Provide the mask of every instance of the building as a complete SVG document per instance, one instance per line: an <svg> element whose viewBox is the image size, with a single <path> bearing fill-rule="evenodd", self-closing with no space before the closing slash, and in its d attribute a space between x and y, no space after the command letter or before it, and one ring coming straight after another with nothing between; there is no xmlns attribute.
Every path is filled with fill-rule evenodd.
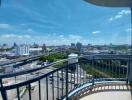
<svg viewBox="0 0 132 100"><path fill-rule="evenodd" d="M77 50L81 51L82 47L82 43L78 42L77 41L76 46Z"/></svg>
<svg viewBox="0 0 132 100"><path fill-rule="evenodd" d="M71 64L79 62L78 61L78 54L70 53L72 54L68 55L68 64Z"/></svg>
<svg viewBox="0 0 132 100"><path fill-rule="evenodd" d="M6 44L3 44L1 47L1 49L5 50L5 51L11 47Z"/></svg>
<svg viewBox="0 0 132 100"><path fill-rule="evenodd" d="M70 53L72 54L68 55L68 64L71 64L69 67L69 69L71 72L75 72L76 68L75 64L74 66L73 64L78 62L78 54Z"/></svg>
<svg viewBox="0 0 132 100"><path fill-rule="evenodd" d="M45 44L43 44L42 47L42 52L45 52L47 48Z"/></svg>
<svg viewBox="0 0 132 100"><path fill-rule="evenodd" d="M71 48L76 48L76 47L75 43L71 43Z"/></svg>
<svg viewBox="0 0 132 100"><path fill-rule="evenodd" d="M35 43L31 46L34 48L38 48L39 46L39 45Z"/></svg>
<svg viewBox="0 0 132 100"><path fill-rule="evenodd" d="M41 53L43 49L41 48L31 48L29 49L30 55L37 55Z"/></svg>
<svg viewBox="0 0 132 100"><path fill-rule="evenodd" d="M16 46L15 49L15 54L21 56L28 56L29 54L29 45L23 44L24 45Z"/></svg>

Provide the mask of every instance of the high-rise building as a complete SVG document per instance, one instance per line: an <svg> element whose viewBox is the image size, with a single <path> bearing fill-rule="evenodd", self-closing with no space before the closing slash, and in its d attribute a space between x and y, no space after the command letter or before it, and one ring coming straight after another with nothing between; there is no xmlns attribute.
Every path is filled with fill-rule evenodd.
<svg viewBox="0 0 132 100"><path fill-rule="evenodd" d="M23 44L24 45L16 46L16 54L22 56L28 56L29 54L29 45Z"/></svg>
<svg viewBox="0 0 132 100"><path fill-rule="evenodd" d="M42 46L42 52L45 52L46 50L46 45L44 43Z"/></svg>
<svg viewBox="0 0 132 100"><path fill-rule="evenodd" d="M32 47L34 48L38 48L40 46L38 44L34 43Z"/></svg>
<svg viewBox="0 0 132 100"><path fill-rule="evenodd" d="M76 44L77 51L78 49L80 51L82 47L82 43L78 42Z"/></svg>
<svg viewBox="0 0 132 100"><path fill-rule="evenodd" d="M75 43L71 43L71 48L76 48L76 47Z"/></svg>
<svg viewBox="0 0 132 100"><path fill-rule="evenodd" d="M13 46L12 47L13 49L17 48L18 45L14 42Z"/></svg>
<svg viewBox="0 0 132 100"><path fill-rule="evenodd" d="M2 49L6 49L9 48L7 44L4 43L2 46Z"/></svg>

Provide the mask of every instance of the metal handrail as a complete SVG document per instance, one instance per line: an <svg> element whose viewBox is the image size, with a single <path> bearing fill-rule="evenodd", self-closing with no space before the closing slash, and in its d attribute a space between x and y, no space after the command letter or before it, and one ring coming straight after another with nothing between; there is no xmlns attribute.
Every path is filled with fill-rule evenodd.
<svg viewBox="0 0 132 100"><path fill-rule="evenodd" d="M2 74L0 75L0 78L9 78L9 77L14 77L14 76L23 75L23 74L31 73L31 72L37 71L54 65L61 62L65 62L68 61L68 59L70 60L70 59L73 59L73 58L70 58L70 59L68 58L68 59L59 60L59 61L53 62L53 63L49 64L47 66L39 67L38 68L32 68L32 69L23 70L18 72L13 72L13 73L6 73L6 74ZM103 58L101 58L99 59L99 58L95 58L99 56L106 56L106 55L100 55L100 54L96 54L96 55L83 55L83 56L80 56L78 57L80 59L80 58L85 58L86 59L86 57L92 57L90 59L96 59L99 60L102 59L103 60ZM123 60L128 60L130 58L130 55L120 55L120 56L124 56L128 58L120 58L120 59L119 58L111 58L116 60L122 60L123 59ZM113 55L108 54L107 56L119 56L119 55L115 55L114 53ZM88 58L89 59L89 58ZM105 59L105 58L104 58ZM109 58L110 59L110 58Z"/></svg>
<svg viewBox="0 0 132 100"><path fill-rule="evenodd" d="M20 87L25 86L29 84L37 81L47 77L48 76L66 67L66 66L59 68L52 71L43 75L41 75L32 79L31 79L18 83L6 86L3 86L2 89L7 90L13 89L17 87ZM0 89L1 91L1 86Z"/></svg>
<svg viewBox="0 0 132 100"><path fill-rule="evenodd" d="M68 61L68 59L62 59L64 60L60 60L47 65L42 67L34 68L20 71L16 72L9 73L3 74L0 75L0 79L6 78L13 77L26 74L31 73L36 71L41 70L45 68L47 68L51 66L55 65L59 63Z"/></svg>

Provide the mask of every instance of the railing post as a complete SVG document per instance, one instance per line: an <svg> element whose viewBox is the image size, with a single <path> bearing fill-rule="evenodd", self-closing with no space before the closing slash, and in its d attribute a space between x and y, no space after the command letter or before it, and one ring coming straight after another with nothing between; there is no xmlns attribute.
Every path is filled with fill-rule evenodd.
<svg viewBox="0 0 132 100"><path fill-rule="evenodd" d="M1 89L1 93L3 100L7 100L7 94L5 90L4 91L3 86L2 79L0 79Z"/></svg>
<svg viewBox="0 0 132 100"><path fill-rule="evenodd" d="M95 68L95 62L94 57L93 55L92 62L92 67ZM92 86L94 86L94 77L95 77L93 72L92 75Z"/></svg>
<svg viewBox="0 0 132 100"><path fill-rule="evenodd" d="M128 81L131 85L132 83L132 7L130 8L131 10L131 53L128 67Z"/></svg>
<svg viewBox="0 0 132 100"><path fill-rule="evenodd" d="M93 75L92 82L93 87L95 83L94 79L94 76Z"/></svg>
<svg viewBox="0 0 132 100"><path fill-rule="evenodd" d="M128 64L128 83L132 84L132 58L130 56Z"/></svg>
<svg viewBox="0 0 132 100"><path fill-rule="evenodd" d="M68 81L68 65L67 63L66 70L66 100L68 100L68 86L69 88Z"/></svg>

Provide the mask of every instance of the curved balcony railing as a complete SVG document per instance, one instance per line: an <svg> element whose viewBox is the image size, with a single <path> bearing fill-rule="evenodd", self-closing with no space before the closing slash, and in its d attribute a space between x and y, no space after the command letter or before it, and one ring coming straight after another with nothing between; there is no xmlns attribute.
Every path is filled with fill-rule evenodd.
<svg viewBox="0 0 132 100"><path fill-rule="evenodd" d="M112 59L112 57L103 59L96 57L90 58L90 59L85 56L86 57L80 57L78 62L72 64L68 64L68 60L67 59L63 60L41 67L23 71L0 75L0 81L1 85L0 89L1 93L1 99L6 100L63 100L61 99L71 100L78 96L81 96L84 92L84 87L88 89L90 87L100 83L111 83L118 82L118 84L122 84L122 82L126 84L128 83L128 68L130 61L129 59L123 58L117 58ZM9 84L5 82L7 81L5 80L9 80L13 82Z"/></svg>

